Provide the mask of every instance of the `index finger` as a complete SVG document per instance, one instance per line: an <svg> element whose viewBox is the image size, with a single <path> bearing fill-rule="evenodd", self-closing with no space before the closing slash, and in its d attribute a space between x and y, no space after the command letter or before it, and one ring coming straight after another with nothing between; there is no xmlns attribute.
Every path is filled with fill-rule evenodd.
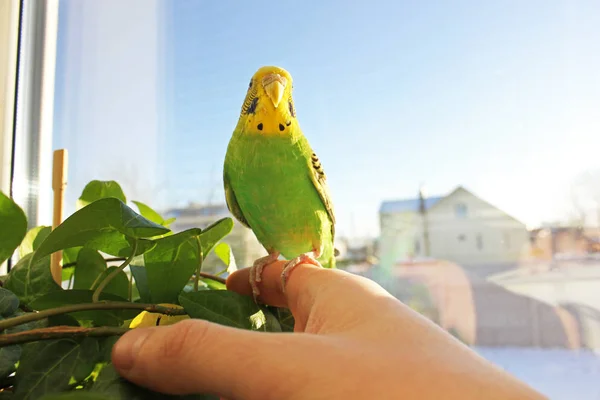
<svg viewBox="0 0 600 400"><path fill-rule="evenodd" d="M319 315L330 316L340 320L345 316L351 319L357 315L371 315L373 307L381 307L381 300L388 302L392 301L396 306L398 301L376 283L362 277L337 269L330 269L320 268L311 264L300 264L293 269L288 277L285 294L281 286L281 274L285 265L285 261L277 261L263 268L261 281L259 285L260 292L259 301L272 306L285 307L290 309L297 322L303 327L312 309L319 306ZM238 293L251 296L252 292L249 282L249 267L232 273L226 281L227 288Z"/></svg>

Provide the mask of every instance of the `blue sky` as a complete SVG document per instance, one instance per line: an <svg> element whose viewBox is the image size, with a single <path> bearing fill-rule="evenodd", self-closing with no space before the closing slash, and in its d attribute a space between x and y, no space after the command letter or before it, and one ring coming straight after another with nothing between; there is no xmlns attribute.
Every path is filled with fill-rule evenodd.
<svg viewBox="0 0 600 400"><path fill-rule="evenodd" d="M530 225L563 217L568 208L568 185L578 173L600 166L600 3L596 1L440 1L427 3L382 1L354 2L335 0L308 2L156 0L108 0L74 11L77 0L62 0L57 73L55 147L68 147L74 155L69 196L75 199L88 179L116 179L148 203L163 207L193 202L222 201L221 171L227 143L235 125L250 76L262 65L274 64L288 69L294 78L294 95L300 125L323 162L332 191L342 235L378 234L378 207L383 200L415 196L421 182L432 195L448 193L459 183ZM97 148L109 162L81 156L83 148ZM82 98L97 99L82 110ZM128 144L115 146L109 135ZM133 152L135 161L120 165Z"/></svg>

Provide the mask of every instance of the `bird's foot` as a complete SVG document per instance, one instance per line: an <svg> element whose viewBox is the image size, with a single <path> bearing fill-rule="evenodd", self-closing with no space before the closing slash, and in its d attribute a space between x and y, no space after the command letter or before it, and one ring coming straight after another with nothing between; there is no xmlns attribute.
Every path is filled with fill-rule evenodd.
<svg viewBox="0 0 600 400"><path fill-rule="evenodd" d="M310 253L305 253L287 262L284 267L282 274L281 273L282 290L285 294L285 289L288 277L292 269L298 265L304 263L312 264L319 267L323 267L315 257L314 252L308 252Z"/></svg>
<svg viewBox="0 0 600 400"><path fill-rule="evenodd" d="M250 269L249 282L252 288L253 297L256 303L257 302L257 298L260 293L257 283L262 281L262 272L265 266L277 260L280 254L277 252L272 252L267 255L256 260L255 261Z"/></svg>

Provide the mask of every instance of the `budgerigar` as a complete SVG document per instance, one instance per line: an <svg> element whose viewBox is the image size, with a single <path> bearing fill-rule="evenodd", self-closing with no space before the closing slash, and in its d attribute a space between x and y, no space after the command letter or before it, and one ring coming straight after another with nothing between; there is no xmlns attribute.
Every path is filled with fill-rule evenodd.
<svg viewBox="0 0 600 400"><path fill-rule="evenodd" d="M256 260L250 270L250 282L255 300L260 293L257 283L261 281L262 268L282 256L288 260L281 275L283 291L290 271L299 264L306 262L328 268L335 268L335 251L334 247L335 221L333 206L322 165L299 126L292 96L292 77L285 69L273 66L266 66L259 69L251 78L239 119L228 146L224 164L224 187L228 208L238 221L250 228L269 254Z"/></svg>

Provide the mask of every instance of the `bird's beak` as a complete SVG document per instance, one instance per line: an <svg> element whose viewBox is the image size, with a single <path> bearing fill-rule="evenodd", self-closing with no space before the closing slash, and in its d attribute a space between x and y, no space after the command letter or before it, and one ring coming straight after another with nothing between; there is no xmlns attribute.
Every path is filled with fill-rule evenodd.
<svg viewBox="0 0 600 400"><path fill-rule="evenodd" d="M273 73L265 76L262 80L262 84L265 91L268 96L273 103L276 109L283 96L285 88L287 84L287 79L279 74Z"/></svg>

